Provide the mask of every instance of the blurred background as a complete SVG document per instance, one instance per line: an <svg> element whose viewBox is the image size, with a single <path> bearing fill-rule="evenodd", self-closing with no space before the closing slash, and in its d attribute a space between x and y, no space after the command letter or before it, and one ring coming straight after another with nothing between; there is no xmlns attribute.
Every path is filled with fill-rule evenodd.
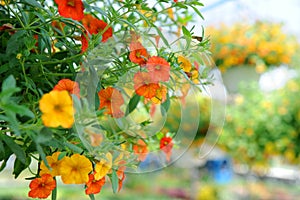
<svg viewBox="0 0 300 200"><path fill-rule="evenodd" d="M201 96L197 99L187 99L187 101L198 101L201 109L198 132L194 142L188 151L177 161L170 166L158 171L141 174L128 174L122 190L119 194L112 194L110 185L104 187L96 199L159 199L237 200L241 199L266 200L300 200L300 103L299 99L300 85L299 71L300 67L299 45L300 39L300 1L294 0L281 1L277 0L203 0L204 6L201 11L205 20L195 17L189 27L195 26L195 32L201 35L203 26L205 31L205 36L211 39L211 55L226 89L226 112L224 127L212 127L212 129L223 128L218 133L218 140L210 154L199 160L199 150L203 142L211 121L211 101L216 101L208 94ZM9 165L0 178L0 200L24 199L28 192L28 181L24 180L26 173L21 174L17 181L11 178L11 169ZM88 199L82 190L75 189L83 186L65 185L59 189L58 199ZM175 104L170 109L165 127L168 131L177 130L180 122L180 112ZM141 169L155 163L155 158L149 157L141 164ZM189 110L190 116L193 117L193 110ZM220 93L225 87L219 87Z"/></svg>

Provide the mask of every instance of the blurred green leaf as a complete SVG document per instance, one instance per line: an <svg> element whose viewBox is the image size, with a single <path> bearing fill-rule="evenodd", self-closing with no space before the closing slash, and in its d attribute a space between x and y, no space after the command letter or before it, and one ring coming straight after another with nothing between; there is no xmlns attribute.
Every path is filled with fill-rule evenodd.
<svg viewBox="0 0 300 200"><path fill-rule="evenodd" d="M23 2L28 4L34 7L41 8L39 9L45 10L45 9L38 1L34 0L23 0Z"/></svg>
<svg viewBox="0 0 300 200"><path fill-rule="evenodd" d="M83 152L83 149L71 143L67 142L65 142L65 145L73 151L79 153L79 154Z"/></svg>
<svg viewBox="0 0 300 200"><path fill-rule="evenodd" d="M1 137L2 139L16 156L20 161L21 162L24 164L26 163L26 155L23 149L17 144L15 142L11 137L4 134L2 134Z"/></svg>
<svg viewBox="0 0 300 200"><path fill-rule="evenodd" d="M46 144L48 142L52 139L52 136L53 134L51 130L45 127L41 129L37 136L35 141L38 143L42 143Z"/></svg>
<svg viewBox="0 0 300 200"><path fill-rule="evenodd" d="M12 173L15 177L16 179L20 174L23 170L24 170L29 166L31 162L31 158L29 156L28 158L27 156L26 161L25 163L21 162L18 158L15 159L13 173Z"/></svg>
<svg viewBox="0 0 300 200"><path fill-rule="evenodd" d="M4 105L3 107L7 109L12 111L13 112L18 114L22 116L27 116L31 118L34 118L34 114L26 107L22 105L18 105L12 102L12 103Z"/></svg>
<svg viewBox="0 0 300 200"><path fill-rule="evenodd" d="M14 75L11 75L9 76L3 81L2 86L2 91L9 90L16 87L16 82L14 77L12 76Z"/></svg>
<svg viewBox="0 0 300 200"><path fill-rule="evenodd" d="M187 38L191 38L192 36L189 30L184 26L182 26L182 31L185 37Z"/></svg>
<svg viewBox="0 0 300 200"><path fill-rule="evenodd" d="M113 193L116 193L118 189L119 181L117 174L115 170L112 170L111 180L112 184Z"/></svg>

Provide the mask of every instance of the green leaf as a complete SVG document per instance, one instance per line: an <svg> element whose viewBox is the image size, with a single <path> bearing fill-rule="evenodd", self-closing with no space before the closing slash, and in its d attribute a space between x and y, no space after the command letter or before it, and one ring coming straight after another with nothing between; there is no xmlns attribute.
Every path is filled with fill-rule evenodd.
<svg viewBox="0 0 300 200"><path fill-rule="evenodd" d="M6 50L6 54L7 56L12 54L15 55L18 51L22 44L21 40L18 39L22 37L27 33L25 30L19 30L21 31L17 31L15 34L14 33L8 41L7 43Z"/></svg>
<svg viewBox="0 0 300 200"><path fill-rule="evenodd" d="M20 91L20 88L12 88L1 92L0 95L0 102L4 103L8 102L11 96L15 93Z"/></svg>
<svg viewBox="0 0 300 200"><path fill-rule="evenodd" d="M51 168L50 167L46 158L46 155L40 144L36 143L36 148L41 158L45 164L47 168Z"/></svg>
<svg viewBox="0 0 300 200"><path fill-rule="evenodd" d="M164 36L160 29L153 24L152 24L155 29L156 29L158 34L164 43L168 48L171 48L167 40Z"/></svg>
<svg viewBox="0 0 300 200"><path fill-rule="evenodd" d="M0 162L2 159L1 160L2 155L6 154L5 153L4 145L1 139L0 141ZM2 133L1 132L1 134L2 134Z"/></svg>
<svg viewBox="0 0 300 200"><path fill-rule="evenodd" d="M182 26L182 31L185 37L187 38L191 38L192 37L190 31L184 26Z"/></svg>
<svg viewBox="0 0 300 200"><path fill-rule="evenodd" d="M113 170L112 173L111 179L112 185L113 193L116 193L118 189L119 181L117 174L115 170Z"/></svg>
<svg viewBox="0 0 300 200"><path fill-rule="evenodd" d="M130 100L128 104L127 110L126 111L126 115L130 114L136 107L138 104L140 100L140 96L136 94L134 94L132 98Z"/></svg>
<svg viewBox="0 0 300 200"><path fill-rule="evenodd" d="M178 2L174 5L177 7L184 8L182 9L187 9L188 7L182 3L180 2Z"/></svg>
<svg viewBox="0 0 300 200"><path fill-rule="evenodd" d="M34 7L41 8L39 9L45 10L45 9L40 3L35 0L23 0L24 2Z"/></svg>
<svg viewBox="0 0 300 200"><path fill-rule="evenodd" d="M34 114L26 107L22 105L18 105L13 103L9 104L7 104L3 106L5 108L19 114L21 116L27 116L31 118L34 118Z"/></svg>
<svg viewBox="0 0 300 200"><path fill-rule="evenodd" d="M61 152L58 157L58 161L64 158L67 154L67 152Z"/></svg>
<svg viewBox="0 0 300 200"><path fill-rule="evenodd" d="M2 92L4 91L9 90L16 87L16 81L14 77L12 76L14 75L11 75L9 76L3 81L2 86Z"/></svg>
<svg viewBox="0 0 300 200"><path fill-rule="evenodd" d="M69 149L70 147L70 151L71 150L78 153L82 153L83 151L83 149L71 143L65 142L65 144Z"/></svg>
<svg viewBox="0 0 300 200"><path fill-rule="evenodd" d="M42 128L38 134L36 140L34 140L38 143L45 143L49 142L52 138L53 133L52 132L51 130L45 127L43 128Z"/></svg>
<svg viewBox="0 0 300 200"><path fill-rule="evenodd" d="M15 176L16 179L24 169L25 170L28 167L31 162L31 158L29 156L28 158L27 156L26 161L27 162L23 163L18 159L15 159L14 165L14 169L12 174Z"/></svg>
<svg viewBox="0 0 300 200"><path fill-rule="evenodd" d="M17 144L16 144L12 138L6 135L2 135L1 137L2 139L7 145L16 156L19 160L21 162L24 164L26 163L26 156L24 150Z"/></svg>
<svg viewBox="0 0 300 200"><path fill-rule="evenodd" d="M203 16L197 8L191 5L191 6L193 9L198 15L199 16L204 20L204 17Z"/></svg>

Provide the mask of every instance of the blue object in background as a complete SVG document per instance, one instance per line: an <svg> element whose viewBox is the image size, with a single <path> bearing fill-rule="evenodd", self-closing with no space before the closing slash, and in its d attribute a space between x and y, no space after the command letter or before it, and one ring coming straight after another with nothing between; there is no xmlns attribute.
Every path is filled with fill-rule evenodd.
<svg viewBox="0 0 300 200"><path fill-rule="evenodd" d="M222 159L209 160L207 161L206 166L209 172L212 176L215 182L222 184L230 182L232 178L232 169L230 159L226 158L220 158Z"/></svg>

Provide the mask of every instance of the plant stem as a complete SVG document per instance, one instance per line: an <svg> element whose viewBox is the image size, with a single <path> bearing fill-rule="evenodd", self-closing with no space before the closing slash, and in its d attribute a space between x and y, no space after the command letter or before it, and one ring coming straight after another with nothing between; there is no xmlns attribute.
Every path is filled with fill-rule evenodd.
<svg viewBox="0 0 300 200"><path fill-rule="evenodd" d="M57 184L56 182L56 186L52 192L51 200L56 200L57 196ZM55 182L56 180L56 178L54 177Z"/></svg>

